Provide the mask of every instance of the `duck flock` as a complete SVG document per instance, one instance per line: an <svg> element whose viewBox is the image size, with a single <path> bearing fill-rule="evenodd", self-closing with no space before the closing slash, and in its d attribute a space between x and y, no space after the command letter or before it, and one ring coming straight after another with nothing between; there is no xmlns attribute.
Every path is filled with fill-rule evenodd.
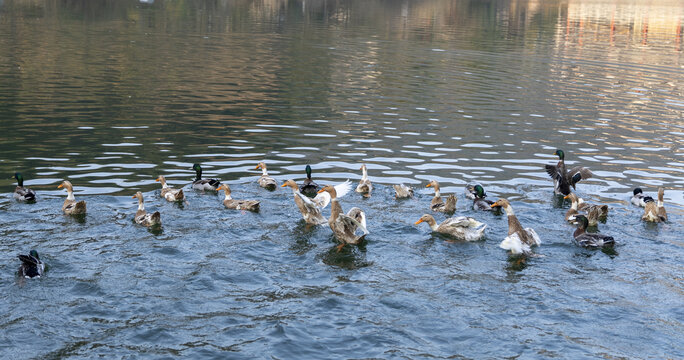
<svg viewBox="0 0 684 360"><path fill-rule="evenodd" d="M328 224L339 244L337 252L347 245L358 245L369 234L365 212L356 206L345 213L338 200L351 191L352 185L349 180L336 185L319 186L311 178L311 167L306 165L306 177L300 185L293 180L287 180L280 186L292 188L295 204L307 224L318 225ZM566 221L577 224L573 237L578 246L590 248L614 247L615 242L612 236L586 231L590 226L595 230L599 220L605 219L608 214L608 205L589 204L572 192L579 181L593 177L589 168L578 166L568 170L564 162L564 151L555 150L559 160L556 165L545 165L546 171L553 180L555 193L571 200L572 204L565 216ZM531 247L542 244L539 235L531 228L524 228L517 218L508 200L503 198L493 201L486 199L484 188L479 184L468 184L466 188L466 197L472 200L474 211L504 211L508 219L508 234L498 246L523 259L532 254ZM414 224L427 223L432 231L447 235L457 240L476 241L483 239L487 225L471 217L459 216L450 217L438 224L432 215L424 214ZM223 205L229 209L259 211L260 201L233 199L228 185L216 179L203 179L201 165L193 164L193 170L197 173L192 185L192 189L204 191L225 191ZM641 220L651 222L667 222L667 214L663 204L664 188L658 188L657 201L643 193L640 188L635 188L630 202L645 209ZM20 276L28 278L40 277L46 269L36 250L31 250L28 255L17 255L21 263L18 272ZM456 208L456 197L452 194L442 199L439 183L433 179L425 186L434 188L435 193L429 207L431 211L453 215ZM61 210L67 215L82 216L86 214L86 200L76 201L71 182L65 179L58 187L68 191ZM145 227L160 227L162 222L160 212L148 213L145 209L143 195L139 191L132 197L138 199L138 209L134 218L135 222ZM162 175L155 180L161 183L161 196L169 202L187 202L183 190L170 187ZM36 192L22 185L24 180L20 173L15 173L13 177L18 181L13 196L17 201L36 202ZM363 176L354 191L370 197L373 189L365 163L360 168ZM255 167L263 171L257 182L261 187L271 190L276 190L277 181L268 175L266 164L261 162ZM397 199L413 197L413 189L403 184L393 185ZM329 218L324 217L321 211L330 204L331 208Z"/></svg>

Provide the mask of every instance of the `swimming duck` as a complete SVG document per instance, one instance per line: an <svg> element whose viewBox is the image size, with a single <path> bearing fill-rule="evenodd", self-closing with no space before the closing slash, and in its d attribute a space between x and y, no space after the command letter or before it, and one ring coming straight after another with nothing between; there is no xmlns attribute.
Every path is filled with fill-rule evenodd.
<svg viewBox="0 0 684 360"><path fill-rule="evenodd" d="M316 196L319 189L319 185L314 182L311 177L311 169L310 165L306 165L305 171L307 176L299 187L299 191L303 194L310 196Z"/></svg>
<svg viewBox="0 0 684 360"><path fill-rule="evenodd" d="M644 197L645 204L644 215L642 216L642 220L652 222L664 222L668 220L666 211L663 204L664 190L661 186L658 190L658 199L657 203L650 197Z"/></svg>
<svg viewBox="0 0 684 360"><path fill-rule="evenodd" d="M65 214L70 215L78 215L86 213L86 202L82 200L83 201L76 202L73 192L73 187L69 180L64 180L57 188L63 188L67 191L68 195L63 204L62 209Z"/></svg>
<svg viewBox="0 0 684 360"><path fill-rule="evenodd" d="M432 231L452 236L460 240L471 241L477 241L483 239L485 230L487 225L480 222L470 217L461 216L449 218L438 225L432 215L424 214L419 220L415 222L415 226L425 221L429 225Z"/></svg>
<svg viewBox="0 0 684 360"><path fill-rule="evenodd" d="M337 248L338 253L347 244L359 244L365 237L369 233L366 227L366 217L364 212L357 207L350 209L348 213L344 214L336 193L335 187L326 184L318 193L328 192L331 198L331 214L328 223L336 238L341 243ZM356 235L357 230L361 230L364 233L360 236Z"/></svg>
<svg viewBox="0 0 684 360"><path fill-rule="evenodd" d="M217 190L225 190L225 198L223 202L224 206L229 209L243 210L254 211L259 211L259 206L260 202L255 200L236 200L232 199L230 187L226 183L221 184Z"/></svg>
<svg viewBox="0 0 684 360"><path fill-rule="evenodd" d="M569 195L571 185L574 190L577 182L581 180L591 178L593 175L590 170L581 166L577 166L568 171L564 162L564 154L563 150L555 150L557 151L553 154L558 156L559 158L557 165L546 165L545 167L547 172L554 182L554 190L555 194Z"/></svg>
<svg viewBox="0 0 684 360"><path fill-rule="evenodd" d="M585 232L585 231L589 225L589 220L586 216L582 215L576 215L577 224L578 224L577 228L573 234L573 237L577 244L582 247L593 248L610 247L614 246L615 242L613 237L596 233L589 233Z"/></svg>
<svg viewBox="0 0 684 360"><path fill-rule="evenodd" d="M450 213L455 211L456 203L457 200L453 194L450 194L447 198L445 203L442 199L440 195L440 187L439 183L435 180L431 180L425 187L434 187L435 194L431 202L431 210L433 211Z"/></svg>
<svg viewBox="0 0 684 360"><path fill-rule="evenodd" d="M371 182L368 178L366 163L361 165L360 170L362 170L362 177L358 185L355 190L356 192L365 194L364 195L364 197L370 197L373 187Z"/></svg>
<svg viewBox="0 0 684 360"><path fill-rule="evenodd" d="M316 225L326 223L327 219L321 215L321 210L325 208L331 201L331 195L327 192L323 192L319 193L312 199L301 193L298 186L294 180L288 180L280 186L284 187L288 186L292 188L296 204L302 214L304 220L308 223ZM338 198L342 197L350 191L352 186L350 181L346 180L345 182L334 186Z"/></svg>
<svg viewBox="0 0 684 360"><path fill-rule="evenodd" d="M496 202L489 200L487 200L486 197L487 196L482 186L478 184L473 186L474 195L473 204L473 210L492 211L496 208L501 208L496 205L493 209L492 205Z"/></svg>
<svg viewBox="0 0 684 360"><path fill-rule="evenodd" d="M21 201L35 201L36 196L35 192L31 189L23 186L23 176L17 172L11 177L17 180L17 186L15 189L13 196L16 200Z"/></svg>
<svg viewBox="0 0 684 360"><path fill-rule="evenodd" d="M572 204L570 209L566 213L565 220L571 222L576 222L576 218L581 212L585 212L585 216L587 217L589 226L596 226L600 218L605 218L608 213L608 205L597 205L586 203L583 199L579 198L576 194L572 192L564 197L564 199L571 199Z"/></svg>
<svg viewBox="0 0 684 360"><path fill-rule="evenodd" d="M395 191L395 197L396 199L413 197L414 193L414 189L410 187L403 184L394 184L393 187Z"/></svg>
<svg viewBox="0 0 684 360"><path fill-rule="evenodd" d="M638 187L633 190L633 195L630 202L636 206L645 207L646 205L645 198L648 197L650 198L650 196L646 196L643 192L641 188Z"/></svg>
<svg viewBox="0 0 684 360"><path fill-rule="evenodd" d="M256 167L255 169L262 169L262 174L260 178L259 177L258 182L260 186L269 190L273 190L275 189L277 185L276 180L268 175L266 165L264 162L260 162Z"/></svg>
<svg viewBox="0 0 684 360"><path fill-rule="evenodd" d="M467 199L474 200L476 199L476 193L475 186L480 185L478 184L467 184L465 188L465 196Z"/></svg>
<svg viewBox="0 0 684 360"><path fill-rule="evenodd" d="M29 255L18 255L18 257L22 263L18 270L19 275L26 278L33 278L40 277L43 273L45 269L44 263L40 260L39 256L36 250L31 250Z"/></svg>
<svg viewBox="0 0 684 360"><path fill-rule="evenodd" d="M192 184L192 188L198 190L207 190L216 191L220 185L220 181L216 179L202 179L202 167L198 164L194 164L192 169L196 171L196 178Z"/></svg>
<svg viewBox="0 0 684 360"><path fill-rule="evenodd" d="M157 211L152 214L146 212L142 193L139 190L132 198L138 198L138 209L136 213L134 218L135 222L144 226L148 227L152 226L161 225L160 213Z"/></svg>
<svg viewBox="0 0 684 360"><path fill-rule="evenodd" d="M168 201L172 202L185 200L184 193L182 189L176 189L169 187L163 175L160 175L156 180L156 182L160 182L162 186L161 192L161 196L165 198Z"/></svg>
<svg viewBox="0 0 684 360"><path fill-rule="evenodd" d="M541 244L541 240L535 231L531 228L523 228L515 215L513 210L508 200L503 198L496 201L491 207L502 206L508 217L508 235L499 245L502 249L510 250L512 254L527 254L531 252L531 246L538 246Z"/></svg>

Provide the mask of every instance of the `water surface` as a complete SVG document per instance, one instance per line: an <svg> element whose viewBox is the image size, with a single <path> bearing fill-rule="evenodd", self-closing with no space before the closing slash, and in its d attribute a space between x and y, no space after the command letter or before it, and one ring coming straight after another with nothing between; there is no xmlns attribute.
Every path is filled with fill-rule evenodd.
<svg viewBox="0 0 684 360"><path fill-rule="evenodd" d="M678 1L434 1L221 1L140 3L131 1L3 1L0 6L0 170L7 177L20 170L40 196L35 204L17 204L12 198L13 180L0 180L1 251L0 278L3 340L0 349L3 358L124 356L212 358L406 358L577 357L676 358L683 356L682 228L684 211L684 76L681 50L684 6ZM367 212L370 232L366 244L337 253L329 227L305 227L287 190L265 191L257 186L255 165L263 159L276 180L303 179L305 165L310 163L320 184L360 179L359 165L366 163L376 190L370 200L353 193L342 199L343 209L359 206ZM543 165L555 163L555 149L565 149L568 164L589 166L596 176L578 186L580 197L611 206L611 215L599 230L619 239L615 252L586 251L571 244L572 227L562 221L569 204L556 200ZM515 267L498 244L507 233L506 217L473 212L462 190L469 181L482 183L491 198L509 197L522 223L540 232L543 244L524 268ZM433 178L441 182L443 193L458 194L458 211L489 224L485 242L456 243L412 224L428 210L432 191L423 187ZM220 196L191 191L192 163L201 163L207 175L231 184L234 197L262 200L260 214L224 210ZM630 192L637 185L652 195L663 185L670 222L663 224L642 224L639 210L628 203ZM15 278L16 255L36 248L51 268L41 280L25 281ZM62 215L60 209L65 193L55 187L65 178L74 182L76 197L89 203L85 223ZM136 190L144 193L148 209L162 212L163 232L153 234L133 223ZM161 174L188 193L188 205L181 207L162 201L155 178ZM395 201L391 184L406 183L418 189L415 199Z"/></svg>

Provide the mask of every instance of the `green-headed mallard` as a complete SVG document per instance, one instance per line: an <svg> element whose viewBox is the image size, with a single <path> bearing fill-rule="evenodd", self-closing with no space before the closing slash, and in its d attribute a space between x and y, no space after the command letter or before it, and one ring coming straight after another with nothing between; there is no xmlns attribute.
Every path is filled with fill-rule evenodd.
<svg viewBox="0 0 684 360"><path fill-rule="evenodd" d="M259 211L259 206L260 202L255 200L238 200L232 199L230 187L224 183L219 186L218 190L225 190L225 197L223 201L224 206L229 209L243 210L254 211Z"/></svg>
<svg viewBox="0 0 684 360"><path fill-rule="evenodd" d="M646 197L644 201L646 203L642 220L652 222L664 222L668 220L666 211L663 204L664 190L661 186L658 190L658 199L657 203L650 197Z"/></svg>
<svg viewBox="0 0 684 360"><path fill-rule="evenodd" d="M26 278L33 278L40 277L43 273L45 269L45 265L40 259L38 254L36 250L31 250L29 255L18 255L18 257L22 263L18 270L19 275Z"/></svg>
<svg viewBox="0 0 684 360"><path fill-rule="evenodd" d="M216 179L202 179L202 167L198 164L194 164L192 169L196 171L196 179L193 181L192 186L193 189L205 191L205 190L216 191L220 185L220 181Z"/></svg>
<svg viewBox="0 0 684 360"><path fill-rule="evenodd" d="M275 189L277 185L276 180L268 175L266 164L263 162L259 162L255 169L260 169L262 170L262 174L260 178L258 179L258 183L260 186L269 190L273 190Z"/></svg>
<svg viewBox="0 0 684 360"><path fill-rule="evenodd" d="M415 222L415 226L425 221L429 225L432 231L448 235L460 240L471 241L477 241L484 238L484 232L487 226L487 225L480 222L470 217L461 216L449 218L438 225L433 216L425 213L419 220Z"/></svg>
<svg viewBox="0 0 684 360"><path fill-rule="evenodd" d="M23 182L24 180L22 174L17 172L11 177L17 180L17 185L14 192L13 196L16 200L21 201L34 201L36 198L36 193L31 189L23 186Z"/></svg>
<svg viewBox="0 0 684 360"><path fill-rule="evenodd" d="M447 197L446 202L443 201L440 194L440 187L439 183L435 180L431 180L425 187L433 187L435 191L435 194L431 202L431 211L450 213L454 212L456 207L456 200L455 195L451 194Z"/></svg>
<svg viewBox="0 0 684 360"><path fill-rule="evenodd" d="M582 211L587 218L589 226L597 226L599 219L606 217L609 209L607 205L598 205L586 203L574 193L571 193L565 196L564 199L571 199L572 204L570 209L566 213L565 220L571 222L576 222L576 218Z"/></svg>
<svg viewBox="0 0 684 360"><path fill-rule="evenodd" d="M564 162L564 151L559 149L553 154L558 156L559 158L557 165L546 165L545 167L547 172L554 182L554 192L557 194L567 195L571 192L570 187L575 188L576 183L581 180L591 178L593 175L590 170L581 166L577 166L568 171Z"/></svg>
<svg viewBox="0 0 684 360"><path fill-rule="evenodd" d="M636 206L645 207L646 205L645 198L648 197L652 199L650 196L646 196L643 192L641 188L638 187L633 190L633 195L630 200L632 204Z"/></svg>
<svg viewBox="0 0 684 360"><path fill-rule="evenodd" d="M73 187L69 180L64 180L57 188L63 188L67 191L68 195L63 204L62 209L65 214L70 215L80 215L86 213L86 202L82 200L83 201L76 202L73 192Z"/></svg>
<svg viewBox="0 0 684 360"><path fill-rule="evenodd" d="M302 194L313 197L316 196L319 189L319 185L314 182L311 177L311 173L312 171L310 165L306 165L305 171L307 176L299 187L299 190Z"/></svg>
<svg viewBox="0 0 684 360"><path fill-rule="evenodd" d="M173 202L180 201L184 201L185 197L184 193L182 189L176 189L169 186L166 181L164 176L160 175L156 180L156 182L160 182L162 186L161 192L161 196L165 198L168 201Z"/></svg>
<svg viewBox="0 0 684 360"><path fill-rule="evenodd" d="M142 193L139 190L132 198L138 198L138 209L136 213L134 218L135 222L142 225L147 227L161 225L160 213L157 211L152 214L146 212Z"/></svg>
<svg viewBox="0 0 684 360"><path fill-rule="evenodd" d="M493 207L498 206L502 206L508 217L508 236L500 243L500 247L506 250L510 250L512 254L527 254L531 252L531 246L538 246L541 244L541 240L535 231L531 228L523 228L515 215L513 210L508 200L501 198L491 205Z"/></svg>
<svg viewBox="0 0 684 360"><path fill-rule="evenodd" d="M364 212L357 207L350 209L348 213L344 214L341 206L337 197L336 189L331 185L326 185L318 193L326 192L330 194L331 200L331 214L328 223L336 238L341 243L337 248L338 253L346 244L359 244L365 237L369 233L366 227L366 217ZM364 233L359 236L355 234L359 229Z"/></svg>
<svg viewBox="0 0 684 360"><path fill-rule="evenodd" d="M473 210L491 211L495 209L491 206L496 202L486 199L487 194L485 193L484 188L478 184L473 186L473 192L474 196L473 203ZM499 207L494 207L497 208Z"/></svg>
<svg viewBox="0 0 684 360"><path fill-rule="evenodd" d="M576 218L577 224L577 228L573 234L573 238L578 245L582 247L593 248L610 247L614 246L615 242L613 237L596 233L587 233L586 230L589 225L589 221L587 217L583 215L577 215Z"/></svg>

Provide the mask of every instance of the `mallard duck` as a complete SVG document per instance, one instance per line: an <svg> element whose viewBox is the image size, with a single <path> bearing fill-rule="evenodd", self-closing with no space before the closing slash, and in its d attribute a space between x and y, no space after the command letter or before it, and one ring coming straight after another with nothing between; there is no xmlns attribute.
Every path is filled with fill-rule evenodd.
<svg viewBox="0 0 684 360"><path fill-rule="evenodd" d="M216 191L220 185L220 181L216 179L202 179L202 167L198 164L194 164L192 169L196 171L196 178L192 184L192 188L197 190L201 190L206 191L204 190Z"/></svg>
<svg viewBox="0 0 684 360"><path fill-rule="evenodd" d="M311 177L311 169L310 165L306 165L305 171L307 176L299 187L299 191L303 194L310 196L315 196L319 189L319 185L314 182Z"/></svg>
<svg viewBox="0 0 684 360"><path fill-rule="evenodd" d="M217 190L225 190L225 198L223 202L224 206L229 209L243 210L254 211L259 211L259 206L260 202L255 200L236 200L232 199L230 187L226 183L221 184Z"/></svg>
<svg viewBox="0 0 684 360"><path fill-rule="evenodd" d="M176 189L169 187L163 175L160 175L156 180L156 182L160 182L162 186L161 192L161 196L165 198L168 201L173 202L180 201L184 201L185 199L184 193L182 189Z"/></svg>
<svg viewBox="0 0 684 360"><path fill-rule="evenodd" d="M646 204L644 200L646 196L645 194L644 196L642 189L638 187L633 190L633 195L630 200L632 204L636 206L645 207Z"/></svg>
<svg viewBox="0 0 684 360"><path fill-rule="evenodd" d="M318 193L328 192L331 198L331 214L328 223L336 238L341 243L337 248L338 253L347 244L359 244L365 237L369 233L366 227L366 220L365 213L360 209L356 207L350 209L348 213L344 214L336 193L335 187L328 185L322 188ZM360 236L356 235L357 230L360 230L364 233Z"/></svg>
<svg viewBox="0 0 684 360"><path fill-rule="evenodd" d="M586 216L582 215L577 215L576 218L578 226L573 235L573 237L577 244L582 247L593 248L610 247L614 246L615 242L613 237L596 233L589 233L585 232L589 224L589 220Z"/></svg>
<svg viewBox="0 0 684 360"><path fill-rule="evenodd" d="M316 225L326 223L327 219L321 215L321 210L325 208L331 201L331 195L327 192L323 192L319 193L312 199L301 193L298 186L294 180L288 180L280 186L284 187L288 186L292 188L295 199L295 202L303 216L304 220L308 223ZM351 189L351 182L347 179L345 182L334 186L338 198L342 197L348 193Z"/></svg>
<svg viewBox="0 0 684 360"><path fill-rule="evenodd" d="M431 202L431 211L451 213L455 211L456 203L457 200L453 194L450 194L447 198L445 203L441 198L440 193L440 187L439 183L435 180L431 180L425 187L433 187L435 191L435 194Z"/></svg>
<svg viewBox="0 0 684 360"><path fill-rule="evenodd" d="M143 194L139 190L132 198L138 198L138 209L136 213L134 218L135 222L144 226L148 227L152 226L161 225L160 213L157 211L152 214L147 213L144 206Z"/></svg>
<svg viewBox="0 0 684 360"><path fill-rule="evenodd" d="M266 165L264 162L260 162L256 167L255 169L262 169L262 174L260 178L258 179L258 183L260 186L269 190L273 190L275 189L277 185L276 180L268 175Z"/></svg>
<svg viewBox="0 0 684 360"><path fill-rule="evenodd" d="M57 188L63 188L67 191L68 195L63 204L62 209L65 214L70 215L78 215L86 213L86 202L82 200L83 201L76 202L73 192L73 187L69 180L64 180Z"/></svg>
<svg viewBox="0 0 684 360"><path fill-rule="evenodd" d="M399 185L394 184L393 187L395 191L395 197L396 199L413 197L414 193L414 189L410 187L403 184L397 184Z"/></svg>
<svg viewBox="0 0 684 360"><path fill-rule="evenodd" d="M432 231L452 236L460 240L471 241L477 241L484 238L484 232L487 226L487 225L480 222L470 217L461 216L449 218L438 225L433 216L425 213L419 220L415 222L415 226L425 221L429 225Z"/></svg>
<svg viewBox="0 0 684 360"><path fill-rule="evenodd" d="M363 193L365 197L370 197L373 187L371 182L368 178L366 163L361 165L360 170L362 170L362 177L360 181L355 190L355 191L359 193Z"/></svg>
<svg viewBox="0 0 684 360"><path fill-rule="evenodd" d="M642 216L642 220L652 222L664 222L668 220L666 211L663 204L664 190L661 186L658 190L658 199L657 203L650 197L644 197L645 204L644 215Z"/></svg>
<svg viewBox="0 0 684 360"><path fill-rule="evenodd" d="M563 150L555 150L557 151L553 154L558 156L559 158L557 165L546 165L545 167L547 172L554 182L554 192L557 194L567 195L571 192L570 187L571 185L574 190L577 182L581 180L591 178L593 175L590 170L581 166L577 166L573 168L568 172L564 161L564 154Z"/></svg>
<svg viewBox="0 0 684 360"><path fill-rule="evenodd" d="M36 250L31 250L29 255L24 255L20 254L18 257L22 263L18 270L19 275L26 278L33 278L40 277L43 273L45 269L45 265L40 259L38 254Z"/></svg>
<svg viewBox="0 0 684 360"><path fill-rule="evenodd" d="M512 254L526 254L531 252L531 246L537 246L541 245L541 240L535 231L531 228L523 228L515 215L513 210L508 200L502 198L496 201L491 207L502 206L508 217L508 235L499 245L502 249L510 250Z"/></svg>
<svg viewBox="0 0 684 360"><path fill-rule="evenodd" d="M17 186L15 189L13 196L16 200L21 201L33 201L37 198L35 192L31 189L23 186L23 180L24 182L23 176L17 172L11 177L17 180Z"/></svg>
<svg viewBox="0 0 684 360"><path fill-rule="evenodd" d="M493 208L492 206L496 202L489 200L487 200L486 197L487 196L482 186L478 184L473 186L474 195L473 204L473 210L492 211L496 208L501 208L497 206Z"/></svg>
<svg viewBox="0 0 684 360"><path fill-rule="evenodd" d="M605 218L608 213L608 205L597 205L586 203L574 193L571 193L565 196L564 199L571 199L572 204L570 209L566 213L565 220L571 222L576 222L576 217L582 212L584 212L590 226L596 226L600 218Z"/></svg>

